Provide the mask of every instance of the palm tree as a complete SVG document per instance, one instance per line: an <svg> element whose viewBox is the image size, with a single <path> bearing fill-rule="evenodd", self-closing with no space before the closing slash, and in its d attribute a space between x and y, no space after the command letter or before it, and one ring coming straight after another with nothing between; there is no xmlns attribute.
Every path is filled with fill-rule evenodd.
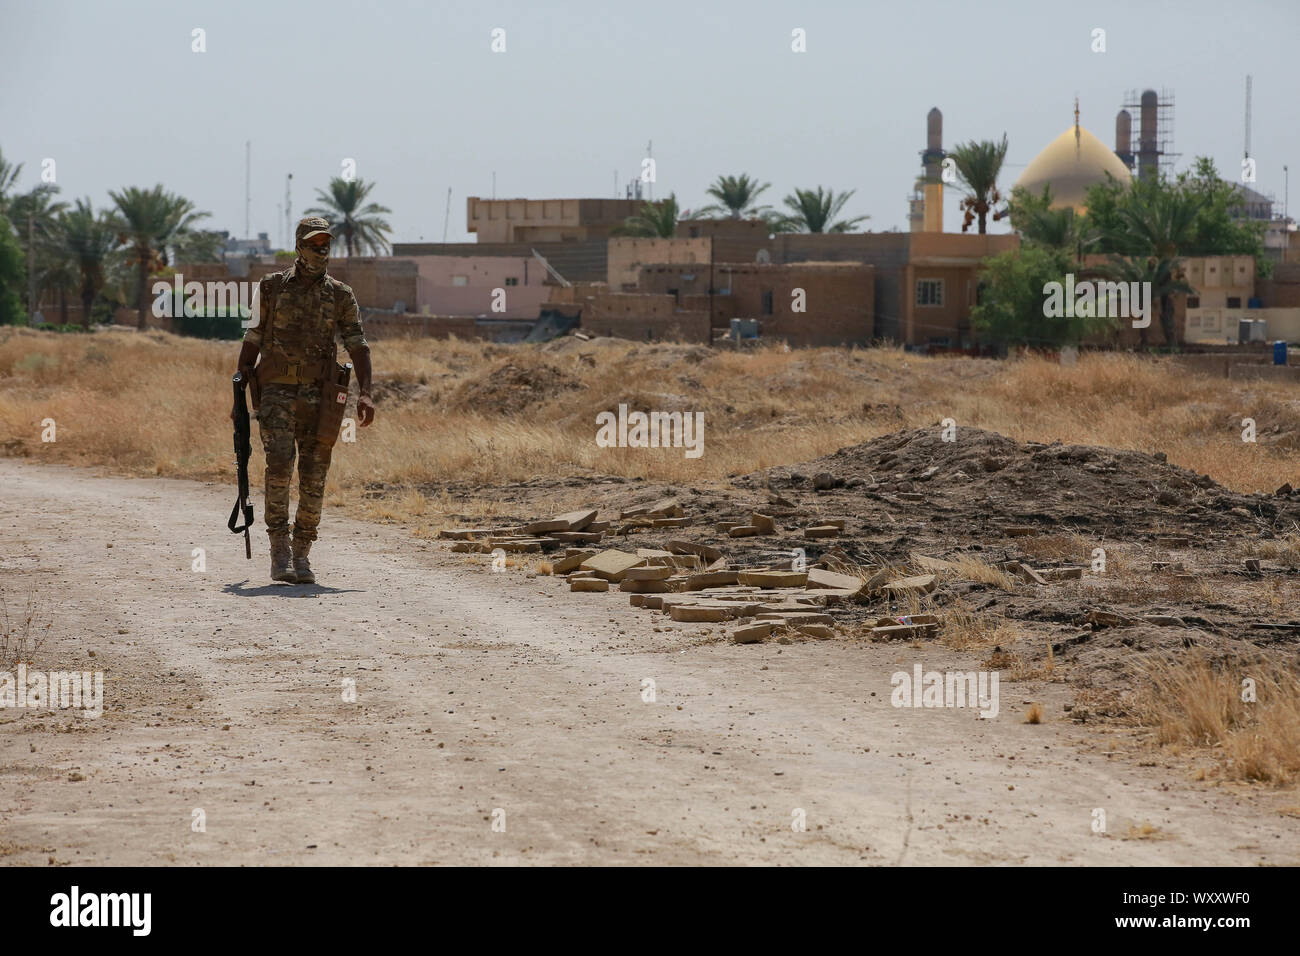
<svg viewBox="0 0 1300 956"><path fill-rule="evenodd" d="M349 257L358 252L369 252L375 255L387 254L391 247L385 235L391 232L391 226L380 216L391 213L390 209L374 203L365 204L365 200L375 185L358 178L350 181L335 176L329 183L329 192L317 190L320 206L307 209L305 214L322 216L334 224L334 234L344 240L345 254Z"/></svg>
<svg viewBox="0 0 1300 956"><path fill-rule="evenodd" d="M1100 241L1100 236L1088 219L1077 215L1072 207L1052 208L1050 186L1044 185L1042 194L1037 197L1021 187L1015 187L1007 212L1013 226L1025 243L1067 252L1081 261L1086 251Z"/></svg>
<svg viewBox="0 0 1300 956"><path fill-rule="evenodd" d="M1135 181L1128 199L1118 210L1118 219L1113 229L1124 235L1111 237L1135 244L1142 252L1127 259L1130 263L1142 261L1143 281L1152 281L1152 294L1160 298L1160 319L1167 346L1175 344L1173 293L1195 293L1182 279L1179 254L1193 240L1197 218L1203 205L1200 200L1155 179ZM1130 274L1137 267L1129 267Z"/></svg>
<svg viewBox="0 0 1300 956"><path fill-rule="evenodd" d="M58 241L59 231L59 217L67 208L67 204L54 199L60 188L53 184L43 183L25 193L9 197L7 204L7 215L13 224L25 249L30 235L38 250Z"/></svg>
<svg viewBox="0 0 1300 956"><path fill-rule="evenodd" d="M985 235L987 215L992 211L994 222L1007 215L1006 210L994 210L994 206L1002 200L996 185L1009 146L1005 132L1000 142L986 141L977 142L973 141L958 145L950 154L954 162L959 183L966 188L968 194L959 207L966 211L962 231L966 232L974 219L978 219L978 232Z"/></svg>
<svg viewBox="0 0 1300 956"><path fill-rule="evenodd" d="M1126 282L1150 283L1151 297L1160 300L1159 317L1166 345L1171 346L1175 344L1173 295L1177 293L1189 294L1194 292L1193 288L1184 281L1178 258L1154 256L1112 256L1109 264L1097 267L1095 272L1108 278ZM1141 328L1139 332L1142 346L1147 344L1148 333L1146 328Z"/></svg>
<svg viewBox="0 0 1300 956"><path fill-rule="evenodd" d="M109 194L117 207L112 222L119 243L130 245L129 261L137 268L136 296L139 330L147 329L145 290L149 273L167 264L167 246L180 241L194 230L195 224L210 213L198 211L190 201L167 191L160 184L150 189L130 187Z"/></svg>
<svg viewBox="0 0 1300 956"><path fill-rule="evenodd" d="M80 296L83 308L82 325L89 328L92 306L104 285L105 258L117 246L117 236L112 222L107 215L95 213L89 200L78 199L74 209L64 214L61 221L64 246L70 259L75 262L80 274Z"/></svg>
<svg viewBox="0 0 1300 956"><path fill-rule="evenodd" d="M824 190L819 185L816 190L795 188L793 194L785 196L783 203L792 211L775 222L776 231L816 233L845 233L854 231L857 225L871 217L863 215L840 221L834 221L855 191L851 190L837 194L833 189Z"/></svg>
<svg viewBox="0 0 1300 956"><path fill-rule="evenodd" d="M696 215L700 217L721 214L733 219L760 217L772 207L765 205L756 205L757 197L770 187L770 183L761 183L745 174L737 176L722 175L706 190L706 194L718 200L718 203L707 206L698 211Z"/></svg>
<svg viewBox="0 0 1300 956"><path fill-rule="evenodd" d="M627 218L622 225L613 230L616 235L668 238L674 237L679 215L678 203L673 193L668 199L657 202L646 202L637 214Z"/></svg>
<svg viewBox="0 0 1300 956"><path fill-rule="evenodd" d="M13 164L4 159L3 153L0 149L0 214L8 215L8 208L11 194L23 167L23 163Z"/></svg>

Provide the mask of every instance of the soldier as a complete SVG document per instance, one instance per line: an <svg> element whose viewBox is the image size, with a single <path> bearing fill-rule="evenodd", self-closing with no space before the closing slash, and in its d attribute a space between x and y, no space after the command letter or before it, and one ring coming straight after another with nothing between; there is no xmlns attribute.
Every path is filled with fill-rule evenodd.
<svg viewBox="0 0 1300 956"><path fill-rule="evenodd" d="M351 287L326 274L331 238L328 221L318 217L303 218L296 228L296 260L288 270L263 276L259 288L260 320L246 331L239 357L239 369L249 372L265 456L265 522L270 540L272 580L293 583L315 583L308 556L319 525L326 476L337 431L317 437L322 398L336 378L336 335L354 363L358 385L357 417L362 428L373 422L370 353L358 315L358 303ZM295 453L298 459L299 499L290 542L289 497Z"/></svg>

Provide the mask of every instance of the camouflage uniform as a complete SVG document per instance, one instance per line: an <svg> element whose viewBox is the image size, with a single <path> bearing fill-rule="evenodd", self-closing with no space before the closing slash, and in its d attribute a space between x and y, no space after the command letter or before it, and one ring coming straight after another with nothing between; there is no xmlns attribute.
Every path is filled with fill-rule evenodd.
<svg viewBox="0 0 1300 956"><path fill-rule="evenodd" d="M265 486L265 523L272 540L289 532L289 496L296 451L299 464L299 502L293 526L294 543L315 541L332 448L316 440L315 427L322 393L317 375L323 363L336 361L336 335L351 355L367 347L358 313L358 303L351 287L324 273L311 277L298 262L284 272L265 276L260 284L261 322L247 330L243 341L260 346L263 361L278 360L300 366L298 371L263 382L258 420L266 461Z"/></svg>

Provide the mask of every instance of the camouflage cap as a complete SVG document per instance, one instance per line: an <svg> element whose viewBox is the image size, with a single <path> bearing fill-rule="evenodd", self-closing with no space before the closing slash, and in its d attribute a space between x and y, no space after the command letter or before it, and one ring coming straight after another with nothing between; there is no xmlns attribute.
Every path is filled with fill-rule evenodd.
<svg viewBox="0 0 1300 956"><path fill-rule="evenodd" d="M320 217L305 217L298 223L296 231L296 241L300 241L324 234L332 236L328 221Z"/></svg>

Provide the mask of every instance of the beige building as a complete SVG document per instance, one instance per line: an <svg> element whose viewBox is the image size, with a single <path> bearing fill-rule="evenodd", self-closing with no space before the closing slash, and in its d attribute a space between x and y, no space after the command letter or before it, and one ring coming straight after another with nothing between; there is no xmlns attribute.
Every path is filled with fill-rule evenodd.
<svg viewBox="0 0 1300 956"><path fill-rule="evenodd" d="M479 243L548 242L568 242L607 238L614 228L623 224L627 218L638 213L645 204L644 200L606 199L485 199L470 196L467 201L468 232L475 233Z"/></svg>

